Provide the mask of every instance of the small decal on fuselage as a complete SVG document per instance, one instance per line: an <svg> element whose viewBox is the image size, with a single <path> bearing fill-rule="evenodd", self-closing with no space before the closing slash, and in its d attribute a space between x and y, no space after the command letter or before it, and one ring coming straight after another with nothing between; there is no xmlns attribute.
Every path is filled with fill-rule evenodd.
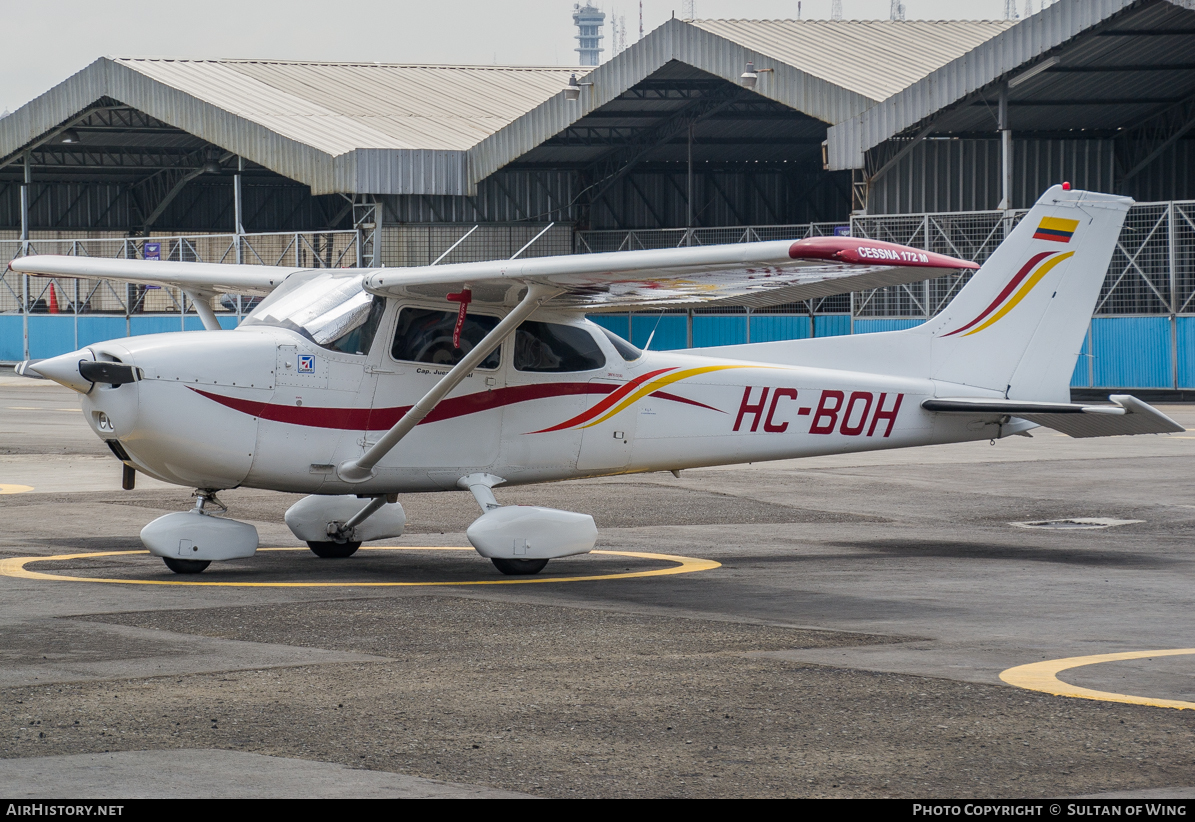
<svg viewBox="0 0 1195 822"><path fill-rule="evenodd" d="M298 355L298 373L315 373L315 355L302 355Z"/></svg>

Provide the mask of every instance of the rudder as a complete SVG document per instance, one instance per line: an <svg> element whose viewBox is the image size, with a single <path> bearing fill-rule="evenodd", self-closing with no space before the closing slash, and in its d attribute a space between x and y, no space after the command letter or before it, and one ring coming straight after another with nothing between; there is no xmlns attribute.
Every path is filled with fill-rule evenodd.
<svg viewBox="0 0 1195 822"><path fill-rule="evenodd" d="M1068 401L1070 379L1131 200L1125 197L1053 187L1047 191L944 311L914 331L931 335L931 377L935 380L997 391L1010 399Z"/></svg>

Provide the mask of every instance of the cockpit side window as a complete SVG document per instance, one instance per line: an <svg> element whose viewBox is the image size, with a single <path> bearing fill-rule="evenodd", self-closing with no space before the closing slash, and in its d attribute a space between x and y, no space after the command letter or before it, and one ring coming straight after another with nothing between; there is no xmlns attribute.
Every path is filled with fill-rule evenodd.
<svg viewBox="0 0 1195 822"><path fill-rule="evenodd" d="M540 322L525 322L515 331L514 366L517 371L554 373L586 371L604 367L606 360L597 342L589 332L577 326Z"/></svg>
<svg viewBox="0 0 1195 822"><path fill-rule="evenodd" d="M405 307L400 310L391 351L394 360L418 362L450 367L461 361L500 321L497 317L469 313L461 330L459 349L453 346L453 335L458 316L458 312ZM479 367L485 369L497 369L500 363L500 348L488 354Z"/></svg>

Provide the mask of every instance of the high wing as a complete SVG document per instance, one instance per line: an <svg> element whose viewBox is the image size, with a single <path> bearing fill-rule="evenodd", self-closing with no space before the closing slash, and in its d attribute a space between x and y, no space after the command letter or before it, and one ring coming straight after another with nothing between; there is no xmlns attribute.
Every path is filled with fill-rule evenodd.
<svg viewBox="0 0 1195 822"><path fill-rule="evenodd" d="M366 290L381 295L443 299L449 292L470 288L471 298L483 302L512 302L522 287L536 283L560 292L552 301L553 306L593 312L644 307L743 305L761 307L919 281L953 271L978 269L975 263L892 243L847 237L823 237L795 240L573 255L364 271ZM41 276L110 279L134 283L172 285L199 296L226 293L265 295L292 274L306 269L245 265L110 259L70 256L36 255L13 260L8 266L15 272Z"/></svg>
<svg viewBox="0 0 1195 822"><path fill-rule="evenodd" d="M1185 431L1184 427L1148 404L1129 395L1111 395L1112 405L1090 405L981 398L936 398L923 401L921 407L936 413L976 415L985 414L1015 417L1056 430L1075 438L1157 433L1179 433Z"/></svg>
<svg viewBox="0 0 1195 822"><path fill-rule="evenodd" d="M365 289L378 295L444 298L448 292L468 287L474 300L493 302L510 301L521 287L536 284L560 291L550 305L590 312L629 310L638 307L718 306L728 304L761 307L924 280L953 271L979 268L975 263L892 243L847 237L820 237L794 241L780 241L574 255L377 270L366 275Z"/></svg>
<svg viewBox="0 0 1195 822"><path fill-rule="evenodd" d="M137 284L169 285L202 294L230 293L265 296L290 275L303 269L299 268L210 263L101 258L81 256L34 255L15 259L9 263L9 268L16 273L53 277L110 279Z"/></svg>

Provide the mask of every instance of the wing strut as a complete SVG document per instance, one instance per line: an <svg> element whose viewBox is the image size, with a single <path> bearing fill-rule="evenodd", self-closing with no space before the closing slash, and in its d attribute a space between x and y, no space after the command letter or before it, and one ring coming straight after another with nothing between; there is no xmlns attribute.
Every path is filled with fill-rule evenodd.
<svg viewBox="0 0 1195 822"><path fill-rule="evenodd" d="M212 309L209 301L213 294L192 289L183 289L186 296L192 303L200 317L206 330L222 330L219 320Z"/></svg>
<svg viewBox="0 0 1195 822"><path fill-rule="evenodd" d="M520 303L429 391L409 409L403 417L358 459L346 461L337 467L337 476L345 482L358 483L371 479L375 474L375 465L437 406L439 402L494 350L532 313L545 302L560 293L561 289L539 284L532 283Z"/></svg>

